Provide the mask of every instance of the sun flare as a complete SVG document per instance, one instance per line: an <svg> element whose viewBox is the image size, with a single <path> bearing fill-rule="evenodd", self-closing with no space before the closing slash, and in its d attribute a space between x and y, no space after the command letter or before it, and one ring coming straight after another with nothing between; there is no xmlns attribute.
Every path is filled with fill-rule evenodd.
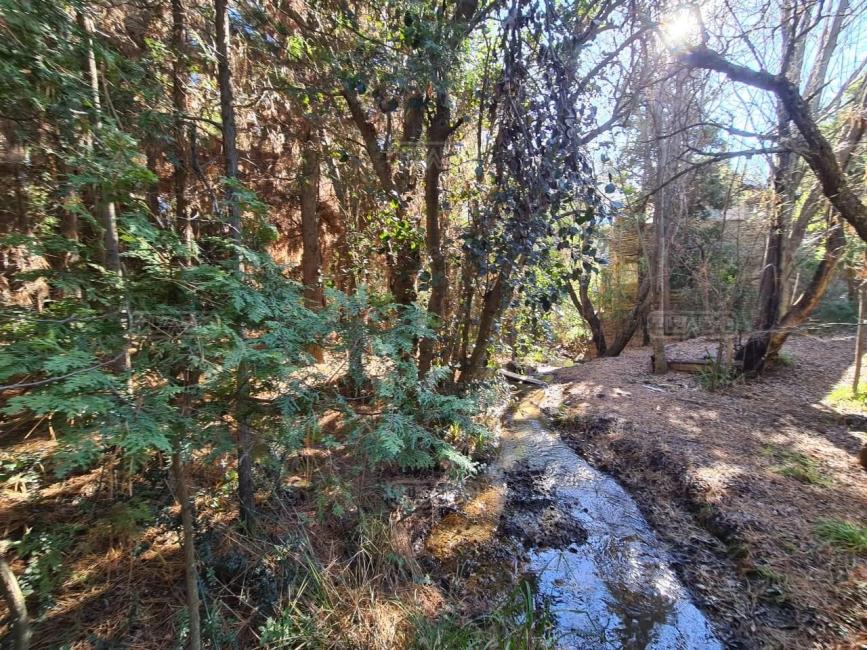
<svg viewBox="0 0 867 650"><path fill-rule="evenodd" d="M667 17L662 21L661 28L662 37L668 47L686 47L697 43L699 39L701 30L699 19L694 9L690 8L683 8L676 11Z"/></svg>

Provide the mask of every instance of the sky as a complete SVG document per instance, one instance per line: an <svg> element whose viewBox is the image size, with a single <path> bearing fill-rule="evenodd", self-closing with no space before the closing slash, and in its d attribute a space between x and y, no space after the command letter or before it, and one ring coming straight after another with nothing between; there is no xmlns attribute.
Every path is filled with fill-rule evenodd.
<svg viewBox="0 0 867 650"><path fill-rule="evenodd" d="M780 34L781 12L779 0L710 0L697 5L685 4L648 19L660 25L655 29L660 56L674 58L678 51L701 42L700 20L708 36L707 46L725 53L730 61L775 73L779 71L781 46ZM774 97L770 93L729 81L720 73L711 73L714 92L701 99L709 119L743 130L761 133L773 132L776 122ZM843 31L831 62L822 98L824 105L834 98L852 75L867 66L867 3L855 0L847 9ZM805 36L804 84L815 59L829 15L840 6L839 0L820 1L824 17ZM730 165L746 171L753 182L762 182L767 179L770 169L767 156L756 156L731 161ZM586 67L590 68L593 61L628 36L628 32L616 29L606 33L591 46ZM609 118L613 106L612 79L599 79L602 91L597 101L599 121ZM762 146L762 140L726 134L724 138L726 150L745 150ZM617 145L622 144L623 135L614 133L613 139ZM629 62L625 53L620 58L620 64L628 66ZM604 172L606 167L596 154L598 168ZM665 70L667 63L661 59L660 69ZM615 16L614 21L622 20L622 16ZM774 143L765 141L765 147Z"/></svg>

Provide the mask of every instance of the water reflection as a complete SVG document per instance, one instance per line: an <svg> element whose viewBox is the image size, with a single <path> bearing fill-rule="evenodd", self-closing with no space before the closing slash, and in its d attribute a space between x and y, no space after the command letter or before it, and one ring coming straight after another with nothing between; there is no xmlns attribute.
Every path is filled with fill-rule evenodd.
<svg viewBox="0 0 867 650"><path fill-rule="evenodd" d="M529 394L518 406L503 440L500 468L506 473L526 470L532 474L536 488L549 494L559 510L566 513L586 531L586 542L562 548L529 548L528 570L537 575L539 596L546 599L556 622L557 636L563 648L704 649L722 648L708 621L696 607L670 567L660 543L631 498L616 481L595 469L577 455L544 425L539 405L546 396L542 390Z"/></svg>

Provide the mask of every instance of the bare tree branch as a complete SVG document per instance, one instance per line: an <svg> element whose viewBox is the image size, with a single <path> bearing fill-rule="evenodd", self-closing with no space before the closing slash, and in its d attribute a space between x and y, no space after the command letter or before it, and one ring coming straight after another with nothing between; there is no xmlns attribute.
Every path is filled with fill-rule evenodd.
<svg viewBox="0 0 867 650"><path fill-rule="evenodd" d="M795 84L785 77L754 69L730 62L718 53L704 46L699 46L687 52L680 60L692 67L712 70L723 73L732 80L775 93L803 137L807 146L799 152L818 178L824 194L839 212L841 216L855 228L862 240L867 241L867 208L851 188L838 162L831 145L822 134L811 115L809 107Z"/></svg>
<svg viewBox="0 0 867 650"><path fill-rule="evenodd" d="M642 196L637 203L639 205L646 201L652 196L668 185L685 175L697 169L713 164L727 160L740 157L750 157L754 155L776 154L788 151L788 149L781 147L776 147L772 148L764 148L726 152L713 153L705 152L697 152L709 157L705 160L697 161L686 168L679 171Z"/></svg>

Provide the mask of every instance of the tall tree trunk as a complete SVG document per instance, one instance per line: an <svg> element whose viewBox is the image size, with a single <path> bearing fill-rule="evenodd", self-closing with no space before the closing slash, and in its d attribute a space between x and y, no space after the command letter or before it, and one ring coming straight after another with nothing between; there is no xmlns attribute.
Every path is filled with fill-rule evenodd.
<svg viewBox="0 0 867 650"><path fill-rule="evenodd" d="M115 203L100 194L97 198L97 205L104 232L103 237L105 264L108 269L117 273L121 273L120 248L117 227ZM80 12L77 19L86 39L86 63L91 95L93 118L93 131L98 135L102 127L102 114L98 72L93 41L93 24L91 19Z"/></svg>
<svg viewBox="0 0 867 650"><path fill-rule="evenodd" d="M653 216L655 240L652 268L653 282L652 301L654 309L649 322L652 348L652 369L655 374L667 374L668 368L665 345L665 332L667 315L666 311L668 278L667 269L667 240L666 236L668 201L669 188L665 187L658 193ZM659 169L667 169L660 158Z"/></svg>
<svg viewBox="0 0 867 650"><path fill-rule="evenodd" d="M605 356L610 357L616 357L623 351L630 341L639 327L645 320L651 305L651 279L649 275L645 275L639 287L639 290L635 305L621 326L620 332L611 344L607 346Z"/></svg>
<svg viewBox="0 0 867 650"><path fill-rule="evenodd" d="M773 252L778 254L776 261L778 269L792 263L795 250L800 244L813 215L824 202L819 188L812 190L803 204L798 218L793 222L792 232L787 241L782 234L785 225L790 217L795 199L791 188L792 162L790 153L780 156L774 178L775 198L774 222L769 245L773 242L778 248ZM778 351L788 334L782 337L772 333L783 320L774 315L795 298L792 287L787 292L784 286L764 286L772 281L766 277L769 265L767 252L760 290L760 310L756 325L757 331L751 335L742 353L743 367L746 372L757 372L764 365L765 357ZM843 129L836 151L836 159L842 174L847 170L855 149L867 130L867 119L859 113L867 109L867 86L859 94L858 106L861 110L856 112ZM827 281L817 285L812 281L804 295L812 291L822 291L813 299L818 303L828 286ZM839 255L832 255L829 259L826 247L826 256L815 273L820 274L833 259L832 268L836 266ZM795 304L788 308L787 313L797 314L802 312L805 304L802 299L799 310ZM788 126L781 121L780 129L788 131ZM775 295L779 298L779 302L773 303ZM829 239L832 249L835 244ZM775 258L770 258L772 264Z"/></svg>
<svg viewBox="0 0 867 650"><path fill-rule="evenodd" d="M103 248L105 267L122 278L123 272L120 256L120 247L115 204L112 200L106 198L103 192L97 191L96 198L97 209L103 230ZM82 12L78 12L77 19L86 40L86 67L91 94L92 110L92 131L98 135L102 129L102 113L98 72L93 39L93 24L91 19ZM128 371L131 366L129 342L125 333L121 352L113 365L116 372L123 373ZM125 331L128 326L129 306L124 304L121 326ZM90 145L94 146L92 139Z"/></svg>
<svg viewBox="0 0 867 650"><path fill-rule="evenodd" d="M796 219L793 219L784 252L784 269L787 275L784 279L783 298L783 306L789 306L787 300L794 299L794 291L789 288L791 277L796 271L794 261L795 255L803 241L809 226L820 211L826 200L819 184L815 184L802 204ZM856 148L862 139L867 127L867 77L861 77L862 86L855 103L841 132L835 150L835 154L842 172L847 173ZM845 0L840 3L841 7L847 4Z"/></svg>
<svg viewBox="0 0 867 650"><path fill-rule="evenodd" d="M228 211L228 224L236 244L240 246L243 242L240 204L235 187L238 177L238 159L234 103L229 52L230 28L228 17L228 0L215 0L215 30L224 160L224 171L226 179L225 195ZM255 527L255 493L252 460L253 434L248 422L249 398L249 372L246 363L242 362L238 367L235 414L238 442L238 491L240 518L249 529ZM237 258L237 273L242 274L241 258Z"/></svg>
<svg viewBox="0 0 867 650"><path fill-rule="evenodd" d="M186 18L183 0L172 0L172 47L174 55L172 65L172 97L174 113L174 168L173 179L177 228L188 250L192 251L194 240L192 224L190 217L186 191L188 179L188 160L185 116L188 110L188 100L186 86L187 71L185 58L186 44Z"/></svg>
<svg viewBox="0 0 867 650"><path fill-rule="evenodd" d="M761 333L769 331L780 317L783 304L783 258L787 227L793 204L792 187L793 155L790 151L779 154L773 180L773 188L774 194L759 290L758 312L755 321L755 328ZM785 109L781 105L778 126L781 134L789 136L789 120Z"/></svg>
<svg viewBox="0 0 867 650"><path fill-rule="evenodd" d="M428 129L428 146L424 189L426 228L425 241L428 255L430 259L430 293L427 309L435 328L441 328L445 320L445 302L448 281L446 259L443 249L440 220L440 191L439 184L444 165L445 143L452 130L450 123L450 111L446 96L440 92L437 97L434 114ZM427 337L421 341L419 355L419 376L423 377L432 366L437 338Z"/></svg>
<svg viewBox="0 0 867 650"><path fill-rule="evenodd" d="M218 81L220 97L221 124L224 160L224 172L226 180L225 191L225 198L228 214L228 223L232 236L239 246L243 243L240 205L235 187L238 176L237 134L234 104L234 94L231 77L231 63L229 51L230 37L230 25L228 17L228 0L215 0L215 33L218 68Z"/></svg>
<svg viewBox="0 0 867 650"><path fill-rule="evenodd" d="M461 311L456 321L460 334L454 342L451 358L452 367L463 368L468 364L467 354L469 343L472 313L472 307L475 294L473 279L475 270L469 252L464 252L461 269L461 286L460 299Z"/></svg>
<svg viewBox="0 0 867 650"><path fill-rule="evenodd" d="M320 165L319 146L313 126L307 125L304 130L301 146L301 209L302 255L301 261L302 279L305 303L310 310L318 311L323 307L324 299L322 284L322 261L319 238L319 219L318 214L320 183ZM309 351L317 362L323 362L323 352L320 346L312 346Z"/></svg>
<svg viewBox="0 0 867 650"><path fill-rule="evenodd" d="M351 227L361 230L354 222L353 215L357 214L357 200L353 201L340 173L330 156L324 156L324 162L338 201L339 209L335 225L336 239L334 246L335 250L333 274L337 288L346 294L354 292L357 284L351 250L349 234Z"/></svg>
<svg viewBox="0 0 867 650"><path fill-rule="evenodd" d="M590 328L592 340L597 356L606 356L607 346L603 327L601 322L589 296L589 289L590 275L586 273L579 280L579 293L576 292L571 282L567 282L567 290L573 304Z"/></svg>
<svg viewBox="0 0 867 650"><path fill-rule="evenodd" d="M833 277L833 273L844 251L845 243L842 224L836 223L833 218L829 220L829 230L826 238L825 253L803 293L792 307L766 335L767 341L766 348L757 365L752 368L746 368L746 349L744 359L744 371L760 371L767 359L772 358L777 354L791 333L808 318L818 305L825 293ZM753 341L752 336L747 345Z"/></svg>
<svg viewBox="0 0 867 650"><path fill-rule="evenodd" d="M188 177L187 170L187 153L184 117L187 111L185 50L185 9L182 0L172 0L172 47L174 54L172 69L172 97L174 113L174 162L173 185L175 204L176 225L188 251L192 253L194 242L192 226L189 216L186 194ZM190 635L189 650L200 650L202 646L198 576L195 547L195 510L189 490L189 480L181 452L176 443L176 449L172 456L172 466L176 489L176 498L180 506L185 570L186 598ZM199 374L185 368L181 373L185 390L179 397L181 417L185 418L191 416L193 405L189 389L199 382Z"/></svg>
<svg viewBox="0 0 867 650"><path fill-rule="evenodd" d="M760 369L771 350L774 329L783 316L791 297L787 295L791 290L786 283L787 269L786 264L793 260L786 253L787 230L794 208L796 188L800 181L796 166L796 159L793 151L784 151L777 156L773 177L773 202L758 297L758 311L754 324L755 330L748 340L743 353L743 369L747 372L754 372ZM782 7L783 25L781 32L783 55L783 68L780 75L790 79L796 86L800 80L805 40L797 37L799 18L792 3L787 1ZM791 138L791 116L786 102L777 97L777 126L781 140Z"/></svg>
<svg viewBox="0 0 867 650"><path fill-rule="evenodd" d="M511 265L507 265L502 268L490 289L486 292L480 315L477 333L472 353L465 366L461 370L459 381L464 384L468 383L478 378L487 360L488 346L496 323L500 315L510 300L512 293L512 287L510 283ZM521 262L516 262L515 266L519 266Z"/></svg>
<svg viewBox="0 0 867 650"><path fill-rule="evenodd" d="M180 506L182 525L182 539L184 556L186 597L190 635L189 650L200 650L202 646L200 615L200 605L198 589L198 577L195 547L194 524L195 518L194 507L189 492L189 486L187 472L180 451L175 451L172 455L172 467L175 480L176 498Z"/></svg>
<svg viewBox="0 0 867 650"><path fill-rule="evenodd" d="M695 121L692 105L686 95L688 79L685 73L681 71L674 78L674 83L657 86L648 109L649 125L652 129L656 157L655 182L658 189L654 194L653 213L654 243L649 266L652 279L651 298L653 310L648 319L652 349L653 372L663 374L668 371L665 344L670 322L671 299L670 292L670 243L687 206L681 198L686 177L673 184L666 182L677 174L682 151L686 148L685 133L682 127ZM660 137L671 132L675 133L670 137Z"/></svg>

